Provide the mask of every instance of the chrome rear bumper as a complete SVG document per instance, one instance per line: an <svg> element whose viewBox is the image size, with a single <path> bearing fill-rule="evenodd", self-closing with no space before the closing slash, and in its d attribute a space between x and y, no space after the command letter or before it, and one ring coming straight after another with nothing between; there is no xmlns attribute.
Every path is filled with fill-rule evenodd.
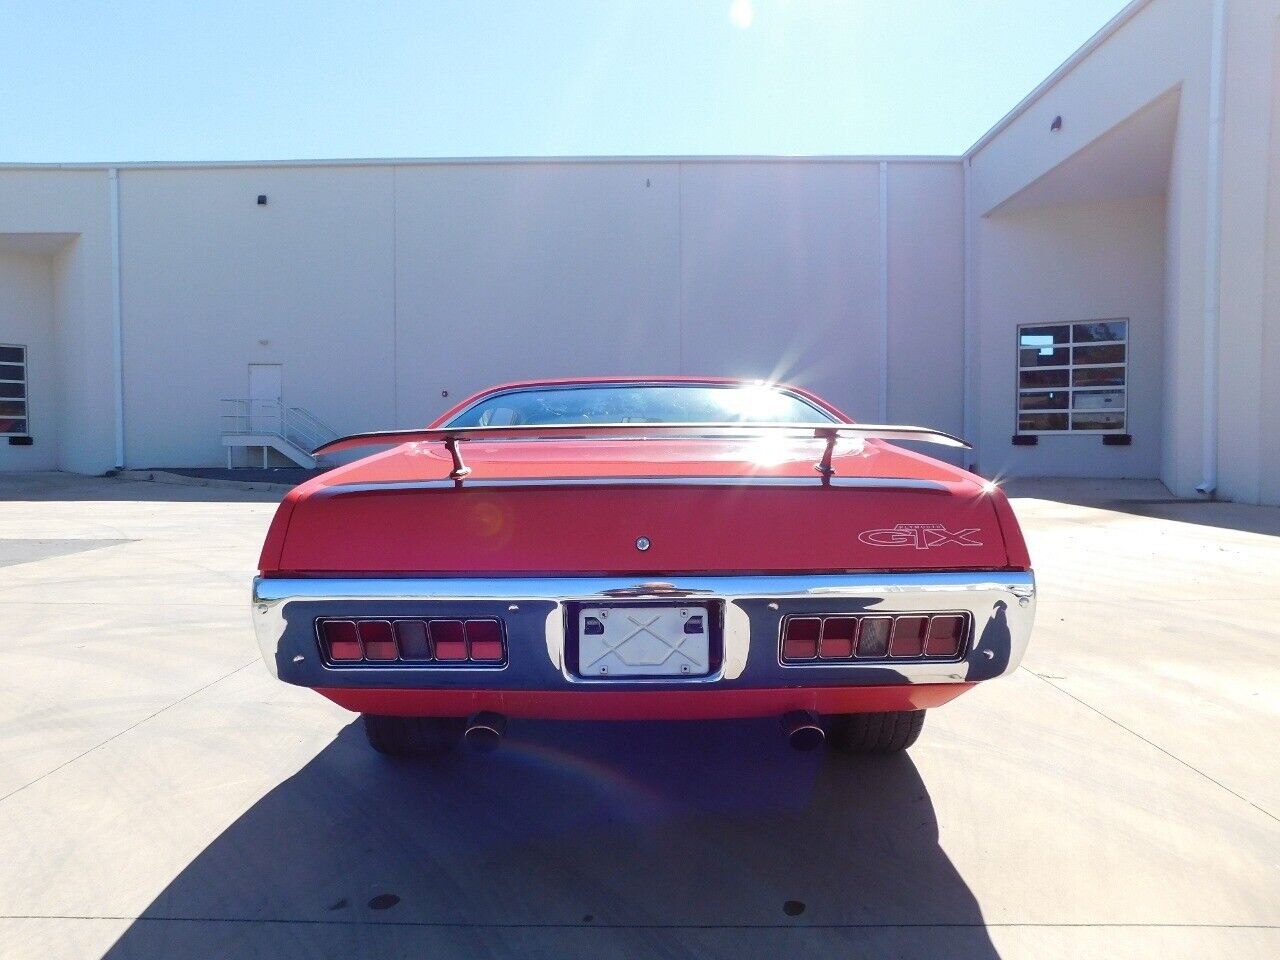
<svg viewBox="0 0 1280 960"><path fill-rule="evenodd" d="M265 664L281 680L310 687L429 687L474 686L511 689L650 688L688 689L699 684L733 688L958 683L990 679L1013 671L1023 658L1035 615L1035 583L1031 572L981 571L952 573L708 576L677 576L661 583L632 577L255 579L252 618ZM723 602L723 662L711 677L601 680L573 676L566 667L566 602L620 599L655 600L685 598ZM367 665L357 669L328 667L320 657L313 630L316 617L383 616L502 616L510 625L510 666L500 671L433 671L406 664ZM962 659L945 662L779 662L778 631L782 616L823 612L922 613L968 611L974 634Z"/></svg>

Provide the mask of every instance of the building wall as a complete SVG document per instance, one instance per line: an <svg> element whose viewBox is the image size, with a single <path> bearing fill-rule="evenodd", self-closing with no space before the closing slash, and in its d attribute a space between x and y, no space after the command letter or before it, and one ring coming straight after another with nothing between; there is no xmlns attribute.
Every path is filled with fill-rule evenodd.
<svg viewBox="0 0 1280 960"><path fill-rule="evenodd" d="M1268 161L1263 287L1261 353L1263 364L1259 405L1261 418L1260 435L1259 495L1261 502L1280 504L1280 17L1270 20L1271 73L1269 113L1270 117L1269 145L1266 154Z"/></svg>
<svg viewBox="0 0 1280 960"><path fill-rule="evenodd" d="M101 474L115 464L115 424L110 221L108 176L106 170L78 170L7 170L0 178L0 232L11 244L45 250L51 259L54 377L59 393L48 441L37 435L32 450L55 448L52 460L60 469ZM33 383L33 389L44 390L46 386ZM0 327L0 341L7 335Z"/></svg>
<svg viewBox="0 0 1280 960"><path fill-rule="evenodd" d="M1204 299L1205 175L1208 110L1207 87L1211 5L1200 0L1161 0L1147 5L973 155L971 204L975 218L986 216L995 207L1173 89L1179 90L1179 110L1163 231L1166 259L1156 278L1164 288L1158 296L1167 331L1163 346L1163 418L1154 431L1163 437L1155 446L1159 475L1177 494L1192 495L1201 478L1201 387ZM1009 418L988 422L989 401L984 400L980 463L1001 462L1025 471L1049 475L1068 465L1057 442L1009 453ZM1106 448L1095 475L1151 476L1151 442L1136 435L1134 448ZM1000 303L1001 293L982 288L984 276L1004 276L1010 267L999 258L1017 253L1004 246L988 249L988 232L994 242L1000 228L983 223L978 229L979 301ZM1068 299L1064 307L1078 314L1100 298L1076 261L1063 266L1081 282L1076 289L1061 291ZM991 362L1000 363L1001 352L990 352L985 337L993 323L998 331L1001 320L984 316L980 319L984 339L980 353L981 381L987 384ZM1141 302L1150 303L1149 275L1143 273ZM1074 473L1088 472L1091 458L1075 462ZM1055 116L1064 118L1060 132L1049 130ZM1144 250L1154 247L1147 237Z"/></svg>
<svg viewBox="0 0 1280 960"><path fill-rule="evenodd" d="M284 400L309 409L342 433L394 427L395 331L392 170L388 167L126 169L121 174L122 283L124 326L126 461L129 466L217 465L225 460L220 440L221 398L247 397L249 363L281 364ZM265 207L255 203L259 193L269 198Z"/></svg>
<svg viewBox="0 0 1280 960"><path fill-rule="evenodd" d="M54 349L52 264L50 256L4 250L0 247L0 343L21 345L27 348L26 359L28 429L33 439L33 446L10 446L4 438L0 438L0 470L46 470L55 467L60 422L58 376Z"/></svg>
<svg viewBox="0 0 1280 960"><path fill-rule="evenodd" d="M964 345L964 177L961 165L892 165L887 169L888 203L888 336L889 374L886 418L888 422L925 425L959 435L964 435L963 359ZM962 452L936 447L921 448L930 454L961 464Z"/></svg>
<svg viewBox="0 0 1280 960"><path fill-rule="evenodd" d="M1275 438L1280 428L1275 412L1280 396L1275 386L1280 370L1274 344L1280 324L1274 287L1267 287L1278 274L1275 260L1280 221L1275 204L1275 191L1280 188L1277 160L1280 138L1275 105L1280 59L1280 2L1276 0L1235 1L1228 6L1222 170L1222 235L1220 248L1219 423L1218 489L1221 495L1232 500L1280 502L1280 459Z"/></svg>
<svg viewBox="0 0 1280 960"><path fill-rule="evenodd" d="M983 360L979 412L980 467L986 476L1028 475L1154 478L1161 468L1161 419L1164 323L1163 310L1163 240L1165 209L1160 197L1049 209L992 217L980 224L980 350ZM1038 446L1012 446L1010 439L1016 428L1017 357L1016 332L1018 324L1059 324L1108 318L1129 318L1126 429L1133 439L1131 446L1104 446L1099 434L1040 435Z"/></svg>
<svg viewBox="0 0 1280 960"><path fill-rule="evenodd" d="M281 363L286 402L309 409L341 433L424 424L469 392L510 379L581 375L690 373L784 379L808 386L863 420L875 420L882 380L880 174L878 162L666 162L655 161L144 169L120 172L127 464L145 466L221 463L219 398L244 396L249 363ZM962 182L957 162L888 164L890 357L905 385L888 385L895 414L956 429L959 367L954 324L961 311ZM923 362L943 388L920 392L913 384Z"/></svg>

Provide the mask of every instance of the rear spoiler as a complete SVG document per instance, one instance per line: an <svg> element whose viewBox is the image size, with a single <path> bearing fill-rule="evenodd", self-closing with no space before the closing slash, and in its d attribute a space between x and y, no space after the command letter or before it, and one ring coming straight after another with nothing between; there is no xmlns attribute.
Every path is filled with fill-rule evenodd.
<svg viewBox="0 0 1280 960"><path fill-rule="evenodd" d="M825 441L825 451L815 468L825 479L835 473L830 463L837 438L916 441L970 450L966 441L950 434L918 426L865 424L743 423L637 423L524 425L488 427L445 427L363 433L340 438L321 445L311 452L313 456L369 446L424 442L442 442L453 458L452 479L459 481L471 472L462 459L458 446L459 441L481 441L629 439L646 440L675 438L717 440L782 435Z"/></svg>

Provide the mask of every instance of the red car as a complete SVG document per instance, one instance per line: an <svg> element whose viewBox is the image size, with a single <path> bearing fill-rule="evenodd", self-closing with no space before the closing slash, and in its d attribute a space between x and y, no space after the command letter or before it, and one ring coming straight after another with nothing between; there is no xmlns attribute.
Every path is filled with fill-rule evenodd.
<svg viewBox="0 0 1280 960"><path fill-rule="evenodd" d="M465 739L481 749L497 745L509 717L586 720L701 719L779 715L793 745L881 753L902 750L917 740L926 711L1018 666L1034 616L1035 588L1027 550L1008 501L995 484L889 442L908 439L964 447L955 437L917 427L859 425L810 392L767 382L665 377L526 382L491 388L457 405L427 429L358 435L329 443L317 452L390 444L387 449L308 481L285 496L267 535L254 588L254 619L265 662L281 680L311 688L362 716L370 745L387 754L436 754Z"/></svg>

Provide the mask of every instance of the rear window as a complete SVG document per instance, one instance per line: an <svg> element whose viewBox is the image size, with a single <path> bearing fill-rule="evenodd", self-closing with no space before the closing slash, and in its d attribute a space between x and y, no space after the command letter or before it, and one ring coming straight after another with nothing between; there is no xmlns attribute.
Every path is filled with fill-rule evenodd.
<svg viewBox="0 0 1280 960"><path fill-rule="evenodd" d="M543 387L515 390L485 397L453 418L446 426L455 427L537 425L584 423L831 423L836 419L794 393L766 385L721 386L709 385L636 384L563 387Z"/></svg>

